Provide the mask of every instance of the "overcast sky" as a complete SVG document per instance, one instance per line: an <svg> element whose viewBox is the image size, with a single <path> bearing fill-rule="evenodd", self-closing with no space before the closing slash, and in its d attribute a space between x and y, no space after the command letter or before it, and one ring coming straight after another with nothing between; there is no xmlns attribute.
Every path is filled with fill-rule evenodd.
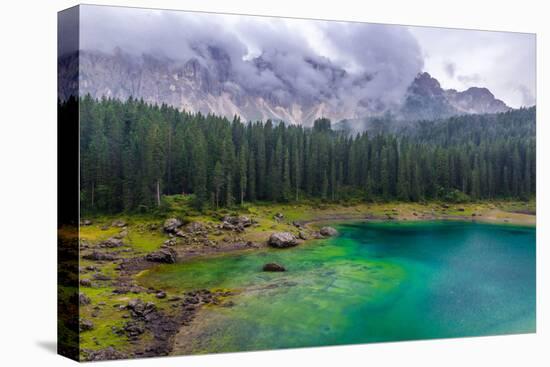
<svg viewBox="0 0 550 367"><path fill-rule="evenodd" d="M81 48L110 52L116 47L135 53L153 53L183 60L196 55L199 44L211 44L221 46L229 53L235 73L254 85L273 88L273 76L265 74L252 76L249 60L262 54L273 64L276 72L289 74L304 91L312 93L321 89L326 80L311 72L311 66L303 62L305 58L327 62L358 77L365 74L374 76L366 88L351 90L357 86L345 85L342 89L348 91L344 98L351 98L353 92L390 100L399 98L416 75L425 70L439 80L443 87L463 90L472 86L488 87L498 97L512 107L535 105L535 48L535 36L531 34L372 24L228 15L96 6L83 6L81 13Z"/></svg>

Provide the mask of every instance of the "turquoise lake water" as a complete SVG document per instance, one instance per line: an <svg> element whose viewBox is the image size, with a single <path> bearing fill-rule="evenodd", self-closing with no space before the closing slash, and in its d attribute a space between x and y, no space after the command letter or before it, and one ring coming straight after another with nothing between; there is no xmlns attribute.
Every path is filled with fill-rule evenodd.
<svg viewBox="0 0 550 367"><path fill-rule="evenodd" d="M198 328L178 337L176 353L224 352L344 344L535 332L536 317L535 302L535 228L460 222L386 222L370 223L350 222L337 225L340 236L284 250L269 249L158 267L141 277L143 283L174 292L202 288L230 288L240 292L231 298L233 307L209 307L202 310ZM278 262L289 270L283 273L264 273L261 269L266 262Z"/></svg>

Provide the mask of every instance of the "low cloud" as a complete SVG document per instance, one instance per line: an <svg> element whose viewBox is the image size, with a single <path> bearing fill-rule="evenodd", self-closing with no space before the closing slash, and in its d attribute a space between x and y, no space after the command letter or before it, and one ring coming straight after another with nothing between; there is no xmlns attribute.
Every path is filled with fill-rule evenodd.
<svg viewBox="0 0 550 367"><path fill-rule="evenodd" d="M424 68L419 44L406 27L372 24L275 18L94 6L83 6L81 16L82 29L81 48L85 50L98 50L110 53L116 48L138 55L150 54L182 61L194 58L205 64L211 63L213 57L224 58L228 61L227 83L236 83L257 93L275 98L283 105L288 105L294 101L321 101L332 107L352 111L359 115L388 108L400 102L413 79Z"/></svg>
<svg viewBox="0 0 550 367"><path fill-rule="evenodd" d="M446 62L444 68L449 78L451 78L451 79L455 77L456 67L456 65L452 62Z"/></svg>
<svg viewBox="0 0 550 367"><path fill-rule="evenodd" d="M534 95L528 87L524 85L520 84L521 85L517 85L515 89L518 91L521 97L523 106L532 106L536 104L536 99Z"/></svg>
<svg viewBox="0 0 550 367"><path fill-rule="evenodd" d="M465 84L465 85L476 84L482 82L482 77L478 74L472 74L468 75L459 75L457 76L457 80Z"/></svg>

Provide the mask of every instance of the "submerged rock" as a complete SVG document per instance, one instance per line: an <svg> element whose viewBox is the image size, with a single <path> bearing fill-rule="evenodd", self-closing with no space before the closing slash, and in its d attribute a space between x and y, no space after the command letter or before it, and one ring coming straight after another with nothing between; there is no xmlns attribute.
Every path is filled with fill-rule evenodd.
<svg viewBox="0 0 550 367"><path fill-rule="evenodd" d="M268 263L263 266L263 271L270 272L282 272L286 271L286 268L283 266L276 263Z"/></svg>
<svg viewBox="0 0 550 367"><path fill-rule="evenodd" d="M165 248L158 251L150 253L151 254L146 255L145 259L151 262L155 262L171 264L175 263L177 258L176 252L173 249L169 248Z"/></svg>
<svg viewBox="0 0 550 367"><path fill-rule="evenodd" d="M284 248L296 246L298 243L296 238L292 233L288 232L276 232L271 235L269 239L268 244L273 247L280 248Z"/></svg>
<svg viewBox="0 0 550 367"><path fill-rule="evenodd" d="M320 233L322 236L329 237L338 235L338 231L332 227L328 226L327 226L320 228Z"/></svg>

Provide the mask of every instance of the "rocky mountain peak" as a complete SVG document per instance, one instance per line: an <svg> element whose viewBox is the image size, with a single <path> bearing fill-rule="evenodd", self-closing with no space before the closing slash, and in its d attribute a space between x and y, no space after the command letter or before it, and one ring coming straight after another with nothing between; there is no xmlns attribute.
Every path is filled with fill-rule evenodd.
<svg viewBox="0 0 550 367"><path fill-rule="evenodd" d="M480 87L471 87L464 91L458 91L454 89L450 89L446 90L441 87L440 83L427 72L422 72L416 77L408 89L404 105L401 111L402 118L415 120L424 119L433 119L449 117L454 115L467 114L475 114L505 112L511 109L503 101L496 99L492 93L486 88Z"/></svg>
<svg viewBox="0 0 550 367"><path fill-rule="evenodd" d="M277 55L263 54L251 59L246 66L255 78L253 83L236 73L234 62L226 50L218 46L202 44L193 48L194 55L184 60L174 60L163 56L147 54L132 55L119 48L110 53L95 51L81 51L79 57L69 55L58 64L70 71L80 62L79 86L81 95L89 94L95 98L107 97L125 100L131 97L142 99L149 103L164 103L192 112L211 113L233 118L236 114L244 120L274 120L311 126L316 118L326 117L335 122L347 119L359 119L365 117L375 117L389 114L403 120L435 119L468 113L490 113L506 111L510 109L505 103L498 99L486 88L472 87L464 91L444 90L438 80L426 72L419 73L408 87L402 102L389 102L372 91L381 87L378 75L366 72L352 75L322 57L310 57L300 61L309 65L311 77L306 84L300 75L294 75L291 67L282 68L274 64ZM63 85L73 85L75 81L59 81ZM68 72L59 75L74 75Z"/></svg>
<svg viewBox="0 0 550 367"><path fill-rule="evenodd" d="M439 96L445 93L444 92L438 80L434 78L427 72L423 72L418 74L414 80L409 88L410 93L426 96Z"/></svg>

